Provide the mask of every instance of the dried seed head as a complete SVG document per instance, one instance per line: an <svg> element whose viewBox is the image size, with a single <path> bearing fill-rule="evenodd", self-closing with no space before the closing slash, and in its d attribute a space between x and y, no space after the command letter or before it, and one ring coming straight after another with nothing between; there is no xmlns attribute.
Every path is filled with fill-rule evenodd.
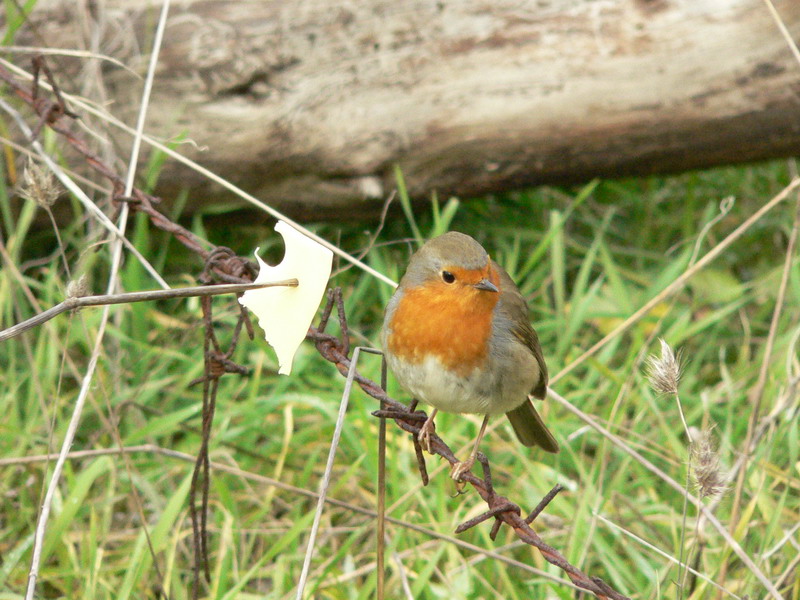
<svg viewBox="0 0 800 600"><path fill-rule="evenodd" d="M73 298L87 296L89 292L87 278L85 274L83 274L76 280L72 280L67 284L66 294L67 298Z"/></svg>
<svg viewBox="0 0 800 600"><path fill-rule="evenodd" d="M23 173L23 179L18 188L19 195L26 199L36 202L41 208L49 208L60 195L60 189L57 185L51 173L43 169L31 159L30 157Z"/></svg>
<svg viewBox="0 0 800 600"><path fill-rule="evenodd" d="M677 395L679 381L681 376L680 351L676 355L668 344L662 339L660 339L661 347L661 358L652 355L647 358L647 374L650 384L654 390L662 394Z"/></svg>
<svg viewBox="0 0 800 600"><path fill-rule="evenodd" d="M692 443L690 447L690 460L695 484L701 497L715 497L725 492L726 488L725 478L721 470L719 456L712 436L711 429L703 429Z"/></svg>

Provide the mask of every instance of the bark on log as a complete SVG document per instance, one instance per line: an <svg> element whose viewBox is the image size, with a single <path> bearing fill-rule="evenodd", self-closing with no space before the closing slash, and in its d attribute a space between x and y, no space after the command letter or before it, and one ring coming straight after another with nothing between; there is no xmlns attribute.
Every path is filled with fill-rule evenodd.
<svg viewBox="0 0 800 600"><path fill-rule="evenodd" d="M675 171L796 154L800 149L800 70L763 0L436 0L331 2L315 0L189 0L172 6L146 131L164 138L183 132L203 149L183 148L192 158L277 207L304 218L344 217L378 211L381 199L394 185L392 165L401 165L413 196L426 197L431 191L467 196L537 184ZM86 31L99 36L99 49L143 72L160 4L131 0L105 0L91 15L82 2L40 0L32 16L29 43L44 39L52 47L85 47ZM115 113L133 124L141 84L128 73L105 63L104 72ZM161 177L161 193L167 196L188 185L193 202L225 198L198 174L170 163ZM800 40L800 1L772 0L793 37Z"/></svg>

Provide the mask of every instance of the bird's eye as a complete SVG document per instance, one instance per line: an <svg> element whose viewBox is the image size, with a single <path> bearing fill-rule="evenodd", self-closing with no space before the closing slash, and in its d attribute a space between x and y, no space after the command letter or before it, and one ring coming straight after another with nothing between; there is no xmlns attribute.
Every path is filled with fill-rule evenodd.
<svg viewBox="0 0 800 600"><path fill-rule="evenodd" d="M454 282L456 278L455 277L451 272L447 271L442 271L441 275L444 282L450 284Z"/></svg>

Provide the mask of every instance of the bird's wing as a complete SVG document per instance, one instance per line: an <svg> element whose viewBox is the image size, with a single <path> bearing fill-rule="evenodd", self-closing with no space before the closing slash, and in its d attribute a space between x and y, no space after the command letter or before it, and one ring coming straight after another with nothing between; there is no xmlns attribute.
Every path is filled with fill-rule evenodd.
<svg viewBox="0 0 800 600"><path fill-rule="evenodd" d="M504 317L510 322L512 334L526 347L530 350L536 360L540 370L541 376L531 391L532 395L540 399L545 398L549 378L547 368L537 334L529 322L528 308L515 283L502 267L494 263L494 267L500 276L501 300L498 304L498 309L504 313Z"/></svg>

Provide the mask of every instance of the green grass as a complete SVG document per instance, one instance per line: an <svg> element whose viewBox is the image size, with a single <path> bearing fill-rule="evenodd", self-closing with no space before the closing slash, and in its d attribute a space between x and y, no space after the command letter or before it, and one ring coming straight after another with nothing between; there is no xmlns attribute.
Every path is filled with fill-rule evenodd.
<svg viewBox="0 0 800 600"><path fill-rule="evenodd" d="M396 240L419 239L453 228L474 235L515 278L529 303L551 373L556 374L689 267L696 242L701 256L789 182L785 163L773 163L670 177L593 183L573 189L544 188L479 199L437 200L412 212L401 186L398 210L365 258L370 265L397 279L416 244ZM685 481L689 450L673 398L658 396L647 383L643 358L658 351L658 336L684 352L681 402L690 427L713 427L723 467L730 468L741 452L778 287L794 210L793 200L777 207L682 290L553 386L679 482ZM261 475L313 492L318 489L344 381L307 343L301 348L292 377L277 377L275 356L262 339L241 341L234 358L252 369L248 377L226 376L221 383L210 451L212 460L239 470L213 473L209 522L212 583L203 591L207 598L290 598L299 576L315 500L259 481ZM740 597L765 598L764 588L708 524L696 531L696 510L690 507L684 521L683 497L570 413L548 401L543 414L564 449L554 457L520 447L504 421L485 440L498 491L529 510L557 482L567 487L535 525L542 537L586 573L600 577L631 598L712 598L715 591L700 579L693 590L678 591L676 565L596 518L598 514L676 558L682 553L699 572L724 585ZM41 598L156 598L162 584L171 600L190 598L192 550L187 496L192 464L154 451L69 460L50 517L38 590ZM197 299L116 307L74 450L110 448L145 444L195 455L199 446L201 389L187 385L202 373L202 323ZM0 456L23 458L59 449L101 315L95 308L56 319L0 347ZM784 536L800 519L800 478L796 396L792 396L760 441L747 468L739 520L732 525L736 540L774 583L790 567L798 551ZM529 572L398 525L388 524L389 552L398 552L414 598L572 598L573 591ZM0 317L4 328L60 301L67 282L50 233L31 226L33 205L13 213L7 188L0 190L5 258L0 273ZM373 598L376 584L374 518L330 505L324 513L309 586L314 598ZM393 517L451 536L456 525L484 510L475 492L456 497L447 473L439 471L427 488L421 488L409 437L389 425L387 500ZM37 514L53 461L0 466L0 599L23 597ZM329 496L369 509L376 508L377 422L370 414L377 404L359 391L352 397ZM795 260L768 372L761 414L765 417L796 382L800 274ZM354 343L376 345L383 309L392 289L352 268L330 282L342 287ZM131 239L174 285L187 285L203 265L138 217L130 230ZM562 573L504 529L493 543L486 523L457 537L565 579ZM85 259L86 242L78 226L61 231L68 258L88 275L94 292L102 290L109 263L105 249ZM437 428L460 454L477 433L479 417L441 414ZM248 226L224 242L246 256L259 244L270 254L280 247L272 228ZM356 254L368 240L364 225L316 224L314 230ZM214 299L217 330L227 340L237 315L235 300ZM120 276L127 291L155 287L141 267L129 258ZM403 598L398 568L389 556L387 598ZM704 226L716 216L720 199L736 195L735 206L698 241ZM729 491L715 512L729 528L734 497ZM365 355L361 372L378 380L379 359ZM798 577L790 575L783 597L800 599ZM219 237L196 216L191 222L197 234ZM390 379L390 394L408 400ZM147 547L144 522L156 556Z"/></svg>

